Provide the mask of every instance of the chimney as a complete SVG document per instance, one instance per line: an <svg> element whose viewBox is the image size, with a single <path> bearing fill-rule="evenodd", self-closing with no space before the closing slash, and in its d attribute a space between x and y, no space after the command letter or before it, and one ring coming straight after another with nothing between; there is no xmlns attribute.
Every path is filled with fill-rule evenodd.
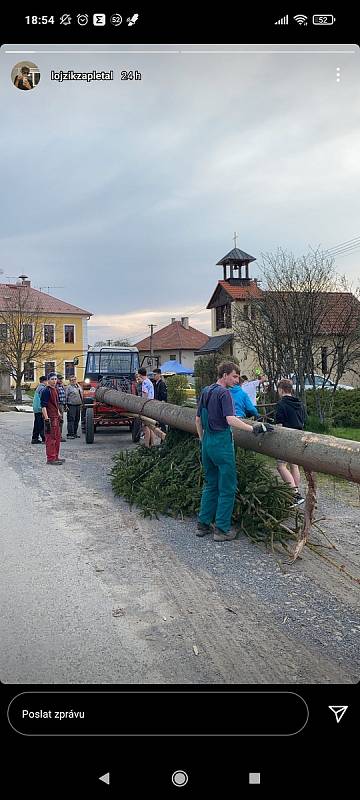
<svg viewBox="0 0 360 800"><path fill-rule="evenodd" d="M175 323L176 322L176 318L171 318L171 324Z"/></svg>
<svg viewBox="0 0 360 800"><path fill-rule="evenodd" d="M183 317L181 318L181 322L182 326L186 329L189 329L189 317Z"/></svg>
<svg viewBox="0 0 360 800"><path fill-rule="evenodd" d="M21 279L21 285L30 287L31 285L31 283L29 279L28 281L28 276L24 275L20 275L19 278L20 281ZM19 284L19 282L16 283Z"/></svg>

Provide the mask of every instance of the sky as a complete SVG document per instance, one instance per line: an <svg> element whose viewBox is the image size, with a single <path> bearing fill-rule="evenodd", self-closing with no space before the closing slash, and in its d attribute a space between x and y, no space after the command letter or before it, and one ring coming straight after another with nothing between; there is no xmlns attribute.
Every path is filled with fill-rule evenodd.
<svg viewBox="0 0 360 800"><path fill-rule="evenodd" d="M148 323L163 327L174 317L189 316L191 325L210 334L210 312L205 308L223 271L215 264L233 247L234 230L238 233L237 245L257 259L250 267L250 276L261 277L261 254L283 247L301 255L309 246L329 248L359 235L360 132L360 51L347 45L335 54L308 47L289 53L289 47L277 48L279 52L227 52L174 52L145 53L45 53L45 46L30 56L6 52L11 46L0 48L0 98L3 117L0 130L0 164L2 207L0 218L0 280L26 273L34 287L51 286L48 293L93 312L89 325L89 343L106 338L128 337L132 343L149 334ZM29 93L16 89L9 78L15 63L28 57L40 67L41 83ZM116 80L104 82L50 81L50 70L114 70ZM353 282L359 276L360 250L339 257L335 267ZM119 81L120 69L137 69L142 75L142 81ZM340 83L336 79L338 66L342 70Z"/></svg>

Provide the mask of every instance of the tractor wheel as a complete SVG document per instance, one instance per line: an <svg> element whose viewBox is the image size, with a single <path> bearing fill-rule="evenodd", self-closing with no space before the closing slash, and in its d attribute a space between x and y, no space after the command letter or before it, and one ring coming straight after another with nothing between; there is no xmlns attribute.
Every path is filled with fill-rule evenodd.
<svg viewBox="0 0 360 800"><path fill-rule="evenodd" d="M94 439L94 408L90 407L86 409L85 424L85 433L86 443L93 443Z"/></svg>
<svg viewBox="0 0 360 800"><path fill-rule="evenodd" d="M140 441L141 427L141 420L136 418L133 421L131 428L132 440L134 443L138 443Z"/></svg>

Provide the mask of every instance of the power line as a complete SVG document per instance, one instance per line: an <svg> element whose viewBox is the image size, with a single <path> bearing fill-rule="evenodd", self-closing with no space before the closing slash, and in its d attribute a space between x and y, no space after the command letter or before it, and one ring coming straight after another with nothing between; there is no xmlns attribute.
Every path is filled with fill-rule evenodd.
<svg viewBox="0 0 360 800"><path fill-rule="evenodd" d="M355 242L360 241L360 236L357 236L350 239L337 244L330 248L328 248L327 252L332 251L344 246Z"/></svg>

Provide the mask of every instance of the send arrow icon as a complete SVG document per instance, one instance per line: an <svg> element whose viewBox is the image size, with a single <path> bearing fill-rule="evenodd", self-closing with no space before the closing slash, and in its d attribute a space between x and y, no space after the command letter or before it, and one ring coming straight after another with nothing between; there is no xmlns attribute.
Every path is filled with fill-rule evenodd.
<svg viewBox="0 0 360 800"><path fill-rule="evenodd" d="M110 784L110 773L107 773L100 777L99 776L99 780L100 780L108 785Z"/></svg>
<svg viewBox="0 0 360 800"><path fill-rule="evenodd" d="M335 715L337 723L339 723L348 708L348 706L329 706L329 708Z"/></svg>

